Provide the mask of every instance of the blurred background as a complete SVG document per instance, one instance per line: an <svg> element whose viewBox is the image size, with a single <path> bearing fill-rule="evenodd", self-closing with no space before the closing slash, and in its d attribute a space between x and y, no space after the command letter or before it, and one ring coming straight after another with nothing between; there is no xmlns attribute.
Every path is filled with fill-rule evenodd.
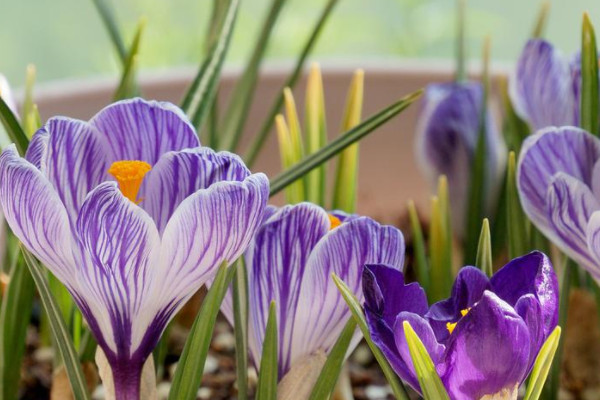
<svg viewBox="0 0 600 400"><path fill-rule="evenodd" d="M118 75L120 70L113 48L91 0L0 0L0 69L16 87L23 85L25 65L32 63L37 66L38 82L63 79ZM318 43L313 57L322 62L350 62L359 65L361 60L394 62L403 59L422 59L451 60L453 56L454 16L455 0L340 0ZM211 0L113 0L112 4L126 40L129 44L139 17L146 16L147 24L142 43L140 64L144 72L155 71L175 66L197 65L201 59ZM470 0L468 15L468 49L471 60L479 57L482 38L488 34L492 36L492 56L495 62L509 62L515 59L531 32L540 4L540 0ZM267 53L268 61L284 61L294 56L308 34L325 0L289 0L283 11ZM574 52L579 44L581 13L586 10L590 12L593 22L600 25L600 2L596 0L553 0L545 36L566 53ZM228 58L228 66L239 65L246 59L270 0L242 0L238 23Z"/></svg>

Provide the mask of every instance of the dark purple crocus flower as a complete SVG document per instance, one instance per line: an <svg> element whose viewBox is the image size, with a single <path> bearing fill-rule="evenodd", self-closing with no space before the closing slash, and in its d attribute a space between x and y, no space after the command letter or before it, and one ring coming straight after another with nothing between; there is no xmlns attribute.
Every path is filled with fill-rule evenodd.
<svg viewBox="0 0 600 400"><path fill-rule="evenodd" d="M523 209L535 226L563 251L589 272L596 280L600 280L600 139L579 128L571 127L550 127L530 137L524 142L519 159L517 175L517 183Z"/></svg>
<svg viewBox="0 0 600 400"><path fill-rule="evenodd" d="M235 261L245 250L261 222L269 194L267 177L262 174L251 174L239 157L229 153L217 153L200 145L193 127L180 109L171 104L134 99L111 104L88 122L61 117L52 118L34 136L24 160L11 145L0 156L0 199L8 222L15 235L65 284L77 303L112 368L116 399L139 400L141 368L155 346L169 320L201 286L214 276L220 263Z"/></svg>
<svg viewBox="0 0 600 400"><path fill-rule="evenodd" d="M327 353L334 344L351 315L347 306L331 277L332 272L336 274L362 299L361 285L363 265L367 263L386 263L400 271L404 260L404 240L401 232L394 227L381 225L369 218L335 212L329 214L322 208L310 203L301 203L277 209L270 206L265 220L245 254L249 287L249 347L252 358L256 366L260 365L262 349L270 302L276 302L279 331L279 379L283 377L297 360L320 351ZM226 301L222 309L232 322L231 303ZM351 348L356 345L359 339L358 334Z"/></svg>
<svg viewBox="0 0 600 400"><path fill-rule="evenodd" d="M550 43L542 39L530 39L526 44L519 58L514 75L511 80L509 94L514 107L519 116L528 122L533 132L550 126L579 126L579 108L581 85L581 58L579 52L569 58L566 57Z"/></svg>
<svg viewBox="0 0 600 400"><path fill-rule="evenodd" d="M480 129L483 101L483 86L478 82L466 82L462 83L445 83L428 85L424 93L422 107L417 124L416 139L416 152L420 167L435 188L440 175L444 175L448 178L450 200L453 212L452 216L453 228L461 237L464 230L469 186L471 181L472 167ZM497 129L491 113L487 113L485 133L486 149L486 183L487 203L491 207L501 181L506 157L505 145Z"/></svg>
<svg viewBox="0 0 600 400"><path fill-rule="evenodd" d="M425 346L448 393L453 400L504 399L516 399L517 390L528 374L543 343L556 326L558 319L558 282L549 258L539 252L533 252L510 262L490 278L475 267L465 267L460 270L453 287L451 297L428 307L425 291L416 283L405 285L403 273L384 265L369 265L364 268L363 287L365 299L365 312L372 339L385 355L397 374L413 388L421 392L404 335L403 321L409 322Z"/></svg>

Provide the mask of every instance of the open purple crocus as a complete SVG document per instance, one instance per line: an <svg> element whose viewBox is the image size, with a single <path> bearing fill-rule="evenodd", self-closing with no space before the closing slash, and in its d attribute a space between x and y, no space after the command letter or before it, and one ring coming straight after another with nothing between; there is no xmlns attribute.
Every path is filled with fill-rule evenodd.
<svg viewBox="0 0 600 400"><path fill-rule="evenodd" d="M309 203L300 203L296 205L279 208L269 207L263 223L244 256L248 273L249 297L249 348L254 363L258 366L260 362L270 302L275 300L279 330L279 378L281 379L300 358L311 355L318 351L329 352L351 316L349 309L331 278L331 274L335 272L361 299L362 268L367 263L385 263L400 271L404 260L404 240L401 232L394 227L381 225L369 218L335 212L329 213L319 206ZM230 305L226 301L222 309L231 321L233 317ZM358 335L351 348L358 343Z"/></svg>
<svg viewBox="0 0 600 400"><path fill-rule="evenodd" d="M158 341L166 325L193 293L214 276L219 265L237 259L245 250L262 220L269 194L267 177L262 174L251 174L239 157L226 152L218 153L200 146L195 131L181 110L171 104L134 99L115 103L102 110L89 122L60 117L52 118L34 136L24 160L11 145L0 156L0 199L8 222L15 235L65 284L77 303L112 368L116 399L139 400L141 368Z"/></svg>
<svg viewBox="0 0 600 400"><path fill-rule="evenodd" d="M428 307L425 291L416 283L405 285L403 273L383 265L369 265L364 268L363 287L365 299L365 312L372 339L385 355L397 374L413 388L420 392L420 387L412 363L403 328L403 321L409 322L425 346L448 393L452 400L496 398L516 399L517 389L527 376L543 343L556 326L558 319L558 286L557 279L549 259L541 252L533 252L510 262L490 278L475 267L465 267L460 270L453 287L451 297Z"/></svg>

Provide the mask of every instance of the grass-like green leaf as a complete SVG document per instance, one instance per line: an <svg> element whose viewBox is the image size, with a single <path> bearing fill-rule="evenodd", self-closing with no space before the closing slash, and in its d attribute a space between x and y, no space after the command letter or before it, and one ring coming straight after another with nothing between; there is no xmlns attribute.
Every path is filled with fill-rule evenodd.
<svg viewBox="0 0 600 400"><path fill-rule="evenodd" d="M413 329L408 321L403 321L403 327L405 336L413 364L421 389L421 391L425 400L448 400L450 399L438 375L434 365L425 347L420 339Z"/></svg>
<svg viewBox="0 0 600 400"><path fill-rule="evenodd" d="M302 177L307 173L331 158L352 144L358 141L395 116L404 110L417 99L421 96L422 89L412 93L366 120L354 128L334 140L320 150L312 154L307 156L299 163L272 179L270 185L270 194L274 195L296 180Z"/></svg>
<svg viewBox="0 0 600 400"><path fill-rule="evenodd" d="M347 323L330 352L310 395L309 400L315 400L328 399L335 388L339 376L343 366L344 360L357 325L355 319L351 318Z"/></svg>
<svg viewBox="0 0 600 400"><path fill-rule="evenodd" d="M412 236L412 240L417 276L418 281L426 293L430 293L430 272L426 252L426 247L423 232L414 201L410 200L408 203L407 208L410 221Z"/></svg>
<svg viewBox="0 0 600 400"><path fill-rule="evenodd" d="M35 283L43 306L48 317L49 323L57 349L61 358L72 389L73 395L76 400L89 400L90 398L77 353L75 349L61 314L61 311L49 288L45 270L33 256L29 251L22 247L23 256Z"/></svg>
<svg viewBox="0 0 600 400"><path fill-rule="evenodd" d="M235 24L237 13L239 6L239 0L229 0L229 6L227 10L223 21L218 39L213 46L205 60L202 64L192 84L188 90L182 103L182 108L199 131L202 126L207 115L211 109L215 98L217 86L220 76ZM210 143L212 147L216 143Z"/></svg>
<svg viewBox="0 0 600 400"><path fill-rule="evenodd" d="M41 120L38 109L34 102L33 92L36 76L36 70L34 64L28 65L26 70L25 87L22 111L23 128L29 140L41 125Z"/></svg>
<svg viewBox="0 0 600 400"><path fill-rule="evenodd" d="M350 309L350 310L362 333L370 349L380 366L389 384L396 399L401 400L410 400L406 390L384 355L378 347L372 341L367 323L361 307L358 301L352 292L344 282L336 275L332 273L332 278Z"/></svg>
<svg viewBox="0 0 600 400"><path fill-rule="evenodd" d="M258 379L256 397L257 400L277 400L278 368L278 330L276 312L276 306L275 302L271 302L269 312L265 333L261 358L260 369Z"/></svg>
<svg viewBox="0 0 600 400"><path fill-rule="evenodd" d="M123 71L119 85L114 95L114 101L130 98L136 96L137 94L136 72L138 68L138 57L141 39L146 23L146 19L142 18L138 24L131 46L126 59L123 65Z"/></svg>
<svg viewBox="0 0 600 400"><path fill-rule="evenodd" d="M493 272L491 236L489 221L487 218L484 218L482 225L477 251L476 264L474 264L488 276L492 276Z"/></svg>
<svg viewBox="0 0 600 400"><path fill-rule="evenodd" d="M249 167L253 165L269 134L273 125L275 117L280 110L283 104L283 88L288 87L293 88L297 82L307 57L311 53L324 26L335 6L339 0L328 0L321 13L316 23L295 64L294 69L280 89L280 94L273 103L257 135L253 140L247 152L244 156L244 160Z"/></svg>
<svg viewBox="0 0 600 400"><path fill-rule="evenodd" d="M108 0L92 0L108 32L113 44L122 63L125 64L127 57L127 52L125 44L120 33L116 19L112 10L108 3Z"/></svg>
<svg viewBox="0 0 600 400"><path fill-rule="evenodd" d="M430 277L430 295L433 301L438 301L448 296L450 292L453 279L453 275L451 261L447 256L447 246L451 245L450 240L445 229L445 215L444 211L445 206L438 196L431 197L431 218L429 234Z"/></svg>
<svg viewBox="0 0 600 400"><path fill-rule="evenodd" d="M29 142L29 140L16 117L1 96L0 99L0 119L11 141L14 142L20 154L24 155L27 149Z"/></svg>
<svg viewBox="0 0 600 400"><path fill-rule="evenodd" d="M22 257L17 254L12 264L9 283L0 307L0 398L4 400L13 400L17 398L21 371L21 366L25 348L26 331L29 324L35 290L34 283L28 270L24 264Z"/></svg>
<svg viewBox="0 0 600 400"><path fill-rule="evenodd" d="M530 129L527 123L517 115L509 95L509 86L507 77L502 77L499 81L498 86L504 112L503 125L502 129L508 150L515 151L518 155L522 143L530 133Z"/></svg>
<svg viewBox="0 0 600 400"><path fill-rule="evenodd" d="M600 134L599 129L599 110L598 63L598 56L594 29L587 13L584 13L583 18L581 42L581 77L582 81L581 92L580 123L582 128L595 135Z"/></svg>
<svg viewBox="0 0 600 400"><path fill-rule="evenodd" d="M531 249L527 232L528 220L525 216L520 203L516 180L516 157L515 153L511 151L508 158L506 180L506 194L508 246L509 258L511 259L523 255Z"/></svg>
<svg viewBox="0 0 600 400"><path fill-rule="evenodd" d="M233 283L233 299L234 321L235 347L237 384L237 395L239 399L244 400L248 398L248 284L247 271L243 259L239 259Z"/></svg>
<svg viewBox="0 0 600 400"><path fill-rule="evenodd" d="M538 400L541 394L558 346L560 340L561 332L560 326L558 325L545 341L538 354L532 370L524 400Z"/></svg>
<svg viewBox="0 0 600 400"><path fill-rule="evenodd" d="M235 265L228 269L225 261L219 268L218 272L200 308L185 344L175 372L168 400L194 400L201 382L204 367L218 313L225 294L235 272Z"/></svg>
<svg viewBox="0 0 600 400"><path fill-rule="evenodd" d="M262 62L265 51L275 25L282 9L287 0L272 0L271 6L264 22L260 25L262 28L249 60L231 95L231 101L224 114L223 122L218 130L223 137L222 148L228 150L235 151L243 130L253 98L258 76L259 68Z"/></svg>
<svg viewBox="0 0 600 400"><path fill-rule="evenodd" d="M542 2L538 13L532 34L532 38L542 38L544 34L545 29L551 4L550 1L547 0Z"/></svg>
<svg viewBox="0 0 600 400"><path fill-rule="evenodd" d="M463 82L467 80L466 61L466 47L465 42L466 20L466 13L467 7L466 0L457 0L456 5L456 11L457 15L456 22L456 61L455 82Z"/></svg>

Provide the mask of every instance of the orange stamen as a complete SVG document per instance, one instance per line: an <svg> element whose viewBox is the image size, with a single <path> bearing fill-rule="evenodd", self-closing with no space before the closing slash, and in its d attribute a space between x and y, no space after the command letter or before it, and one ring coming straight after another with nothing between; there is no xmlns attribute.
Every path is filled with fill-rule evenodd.
<svg viewBox="0 0 600 400"><path fill-rule="evenodd" d="M151 166L146 162L135 160L125 160L114 162L109 168L108 173L115 177L124 196L136 204L140 202L137 198L138 193L145 175L151 170Z"/></svg>

